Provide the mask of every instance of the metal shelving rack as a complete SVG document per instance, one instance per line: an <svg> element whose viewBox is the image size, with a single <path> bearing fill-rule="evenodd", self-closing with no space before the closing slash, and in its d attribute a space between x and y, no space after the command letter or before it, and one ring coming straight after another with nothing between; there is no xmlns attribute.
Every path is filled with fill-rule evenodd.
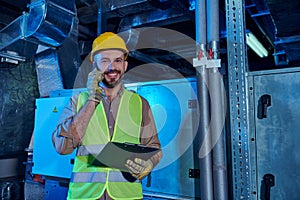
<svg viewBox="0 0 300 200"><path fill-rule="evenodd" d="M246 75L248 66L245 36L245 17L244 0L226 0L226 14L227 36L228 67L228 83L229 89L228 93L229 97L230 121L232 168L232 191L233 199L256 199L255 185L252 180L253 172L251 166L251 159L249 149L249 143L250 139L249 132L249 110L247 100L249 93Z"/></svg>

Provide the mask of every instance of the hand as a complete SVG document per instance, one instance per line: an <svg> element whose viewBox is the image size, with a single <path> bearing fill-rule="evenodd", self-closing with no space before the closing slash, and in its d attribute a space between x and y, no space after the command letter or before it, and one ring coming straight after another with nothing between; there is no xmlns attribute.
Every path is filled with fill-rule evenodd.
<svg viewBox="0 0 300 200"><path fill-rule="evenodd" d="M130 174L137 179L141 180L149 174L153 168L153 163L149 160L146 161L139 158L135 158L134 161L133 161L129 159L127 160L125 165L128 169Z"/></svg>
<svg viewBox="0 0 300 200"><path fill-rule="evenodd" d="M99 86L99 82L101 82L103 78L102 74L103 73L96 68L94 70L89 73L87 83L87 88L89 92L89 99L91 100L99 103L102 99L104 95L104 91L102 87Z"/></svg>

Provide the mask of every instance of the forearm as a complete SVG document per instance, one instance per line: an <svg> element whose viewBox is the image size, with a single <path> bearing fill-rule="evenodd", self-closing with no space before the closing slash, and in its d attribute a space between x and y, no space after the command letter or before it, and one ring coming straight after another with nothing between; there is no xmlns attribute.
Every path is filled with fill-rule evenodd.
<svg viewBox="0 0 300 200"><path fill-rule="evenodd" d="M158 137L156 129L152 115L150 115L150 122L146 124L143 125L141 131L141 144L145 145L149 147L161 148L161 145L159 140ZM162 157L162 151L160 151L150 158L152 159L150 159L153 164L153 168L154 167L158 164Z"/></svg>
<svg viewBox="0 0 300 200"><path fill-rule="evenodd" d="M147 103L144 103L144 105L143 109L147 111L148 112L144 112L142 124L141 133L141 144L145 145L150 147L161 148L161 146L160 142L158 138L158 135L152 112L150 109L150 108ZM152 157L151 160L153 164L153 166L156 166L161 159L162 157L162 151L160 151Z"/></svg>
<svg viewBox="0 0 300 200"><path fill-rule="evenodd" d="M149 147L161 148L161 145L158 139L157 134L155 134L150 137L146 138L141 138L141 144L145 145ZM152 161L154 167L158 164L162 157L162 151L160 151L157 153L153 156L152 156L150 160Z"/></svg>

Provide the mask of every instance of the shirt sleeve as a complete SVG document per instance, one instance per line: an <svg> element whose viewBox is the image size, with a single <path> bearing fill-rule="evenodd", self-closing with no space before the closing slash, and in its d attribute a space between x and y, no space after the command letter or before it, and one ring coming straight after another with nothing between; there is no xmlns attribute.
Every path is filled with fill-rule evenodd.
<svg viewBox="0 0 300 200"><path fill-rule="evenodd" d="M74 139L72 135L68 132L68 128L76 113L76 110L78 95L71 97L68 103L64 108L61 114L59 119L58 124L52 135L52 141L55 148L58 153L63 154L69 154L73 152L75 148L79 145L79 142Z"/></svg>
<svg viewBox="0 0 300 200"><path fill-rule="evenodd" d="M141 133L141 144L145 145L149 147L161 148L161 146L160 142L158 138L158 135L154 119L151 109L146 99L142 98L142 107L143 111ZM161 159L162 157L162 151L160 151L154 155L151 159L153 166L156 166Z"/></svg>

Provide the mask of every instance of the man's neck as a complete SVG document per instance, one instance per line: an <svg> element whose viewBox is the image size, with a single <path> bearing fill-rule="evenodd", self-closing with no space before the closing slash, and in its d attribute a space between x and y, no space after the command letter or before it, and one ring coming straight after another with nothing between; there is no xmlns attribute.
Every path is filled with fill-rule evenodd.
<svg viewBox="0 0 300 200"><path fill-rule="evenodd" d="M111 101L117 96L117 95L122 86L122 84L118 84L118 85L112 88L104 88L105 94L110 102Z"/></svg>

